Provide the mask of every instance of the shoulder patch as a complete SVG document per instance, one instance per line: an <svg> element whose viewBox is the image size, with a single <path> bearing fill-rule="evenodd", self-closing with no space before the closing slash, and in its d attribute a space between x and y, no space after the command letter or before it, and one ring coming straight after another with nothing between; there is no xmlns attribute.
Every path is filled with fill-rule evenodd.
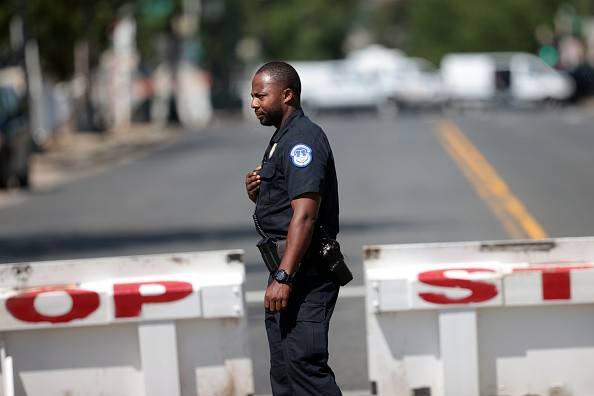
<svg viewBox="0 0 594 396"><path fill-rule="evenodd" d="M311 163L312 159L312 149L308 145L299 143L295 145L291 150L290 155L292 159L293 164L298 167L305 167Z"/></svg>

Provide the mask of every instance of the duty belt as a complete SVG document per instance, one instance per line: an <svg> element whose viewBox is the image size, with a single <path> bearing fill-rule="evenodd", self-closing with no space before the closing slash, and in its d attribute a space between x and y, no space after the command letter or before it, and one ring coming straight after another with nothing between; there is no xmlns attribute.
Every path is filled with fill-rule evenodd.
<svg viewBox="0 0 594 396"><path fill-rule="evenodd" d="M316 240L312 240L307 250L302 258L302 261L310 261L321 258L320 250L321 252L321 241ZM279 257L282 259L286 248L286 240L282 239L284 240L279 240L275 242L277 247Z"/></svg>

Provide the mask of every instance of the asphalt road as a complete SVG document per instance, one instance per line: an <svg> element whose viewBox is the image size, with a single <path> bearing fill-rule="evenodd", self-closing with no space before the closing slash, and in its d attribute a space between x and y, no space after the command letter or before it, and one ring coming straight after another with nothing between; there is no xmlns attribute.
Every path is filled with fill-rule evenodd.
<svg viewBox="0 0 594 396"><path fill-rule="evenodd" d="M316 120L325 129L333 147L338 171L341 206L341 231L339 237L356 277L337 305L331 328L331 364L344 391L368 389L364 311L362 257L363 245L581 236L593 235L594 213L590 202L594 192L594 114L581 109L570 108L550 111L520 110L403 114L392 120L377 119L372 115L320 115ZM241 248L245 250L250 331L256 389L257 394L270 393L267 377L267 347L262 322L263 314L258 295L265 286L265 271L254 245L257 239L251 220L253 205L246 197L243 182L245 173L258 164L272 131L253 122L226 120L201 133L187 133L177 143L131 163L118 164L102 172L52 188L24 195L18 204L0 209L0 263Z"/></svg>

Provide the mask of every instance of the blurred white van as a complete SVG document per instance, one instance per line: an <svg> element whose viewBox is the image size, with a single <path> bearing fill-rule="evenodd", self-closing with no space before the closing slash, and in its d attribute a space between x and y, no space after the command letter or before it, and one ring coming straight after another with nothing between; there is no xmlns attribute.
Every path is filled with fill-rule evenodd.
<svg viewBox="0 0 594 396"><path fill-rule="evenodd" d="M533 54L518 52L502 53L461 53L447 54L441 61L440 70L443 83L451 104L456 105L482 105L505 104L517 105L534 104L542 104L550 102L560 102L569 99L575 90L575 85L572 79L567 75L550 67Z"/></svg>
<svg viewBox="0 0 594 396"><path fill-rule="evenodd" d="M391 93L391 96L399 108L440 108L446 101L447 97L439 71L434 65L424 58L411 57L405 59L401 66L394 74L395 83Z"/></svg>
<svg viewBox="0 0 594 396"><path fill-rule="evenodd" d="M302 86L301 101L303 107L308 114L312 115L321 111L330 110L358 110L365 109L374 111L381 115L387 107L391 107L385 92L379 84L369 75L362 72L345 60L334 60L330 61L306 61L290 62L299 74Z"/></svg>

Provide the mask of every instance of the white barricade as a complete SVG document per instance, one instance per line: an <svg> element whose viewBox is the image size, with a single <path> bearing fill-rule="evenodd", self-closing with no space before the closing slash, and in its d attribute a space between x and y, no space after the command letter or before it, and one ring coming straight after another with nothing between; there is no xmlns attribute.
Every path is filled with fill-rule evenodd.
<svg viewBox="0 0 594 396"><path fill-rule="evenodd" d="M176 254L11 264L0 265L0 352L2 374L3 396L102 395L116 396L245 395L254 393L252 366L244 298L245 271L242 250Z"/></svg>
<svg viewBox="0 0 594 396"><path fill-rule="evenodd" d="M594 304L594 238L568 238L543 241L478 242L460 243L371 246L364 247L368 365L372 393L393 396L572 396L594 395Z"/></svg>

